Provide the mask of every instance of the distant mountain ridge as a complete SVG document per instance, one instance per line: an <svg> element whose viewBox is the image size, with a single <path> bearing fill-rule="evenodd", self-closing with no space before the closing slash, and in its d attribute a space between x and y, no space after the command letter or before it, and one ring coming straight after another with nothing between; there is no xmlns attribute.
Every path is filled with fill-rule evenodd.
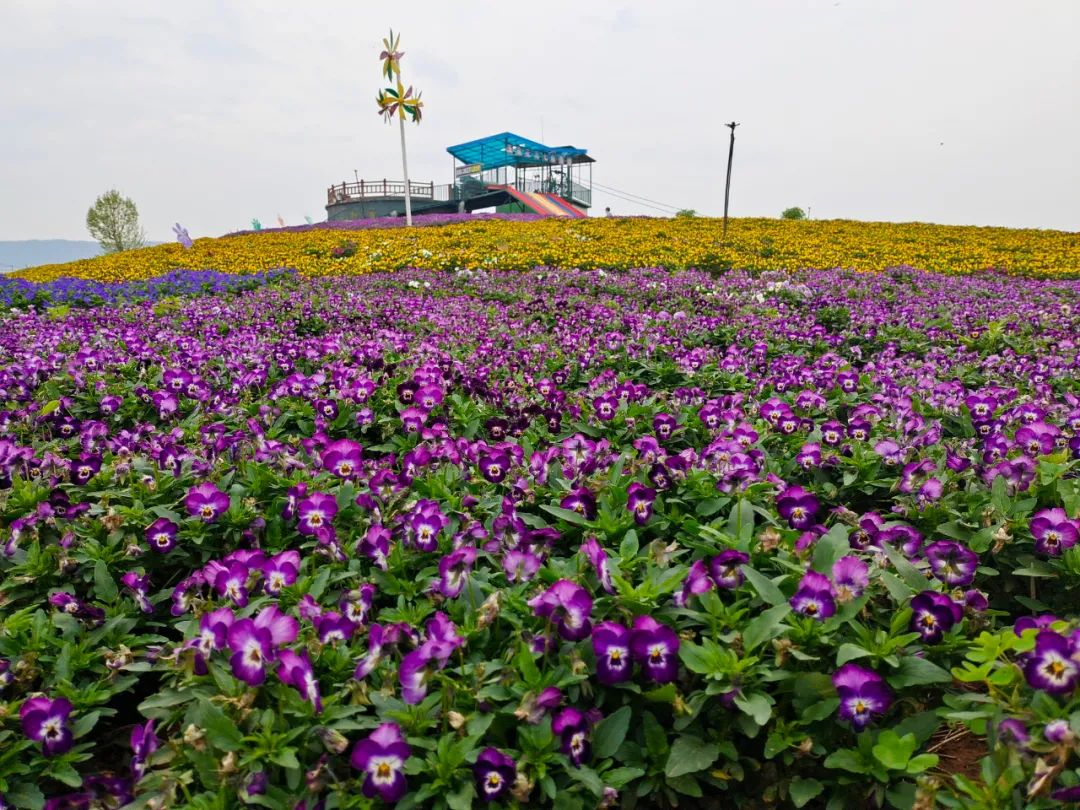
<svg viewBox="0 0 1080 810"><path fill-rule="evenodd" d="M47 264L61 263L98 256L102 253L100 246L97 242L91 241L52 239L32 240L0 241L0 272L4 272Z"/></svg>

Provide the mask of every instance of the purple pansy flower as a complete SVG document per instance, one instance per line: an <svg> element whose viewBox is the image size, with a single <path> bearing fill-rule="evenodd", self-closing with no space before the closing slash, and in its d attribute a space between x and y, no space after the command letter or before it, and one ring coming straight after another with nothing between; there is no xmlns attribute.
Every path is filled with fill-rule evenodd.
<svg viewBox="0 0 1080 810"><path fill-rule="evenodd" d="M594 569L600 581L601 587L608 593L614 593L614 586L611 578L608 554L595 536L588 536L579 549L586 557Z"/></svg>
<svg viewBox="0 0 1080 810"><path fill-rule="evenodd" d="M911 600L912 616L910 628L913 632L918 632L925 643L936 643L942 640L944 634L962 619L963 614L962 607L954 602L952 598L947 595L928 590L920 593Z"/></svg>
<svg viewBox="0 0 1080 810"><path fill-rule="evenodd" d="M836 600L841 603L846 603L861 595L868 586L869 582L869 570L867 564L857 557L848 555L837 560L832 569L832 578L836 595Z"/></svg>
<svg viewBox="0 0 1080 810"><path fill-rule="evenodd" d="M937 541L925 547L923 554L930 564L931 571L934 577L951 586L965 586L972 583L978 563L978 555L960 543L953 541Z"/></svg>
<svg viewBox="0 0 1080 810"><path fill-rule="evenodd" d="M316 492L308 496L297 504L296 513L298 524L297 529L301 534L311 536L315 535L321 530L330 528L333 520L338 510L336 499L331 495Z"/></svg>
<svg viewBox="0 0 1080 810"><path fill-rule="evenodd" d="M592 607L592 599L583 588L570 580L563 579L556 582L543 593L527 602L537 616L550 619L555 625L561 637L572 642L588 637L591 630L590 614Z"/></svg>
<svg viewBox="0 0 1080 810"><path fill-rule="evenodd" d="M714 588L714 583L708 572L705 562L701 560L696 560L691 565L688 571L682 587L674 598L675 606L685 607L691 596L702 594Z"/></svg>
<svg viewBox="0 0 1080 810"><path fill-rule="evenodd" d="M526 549L515 549L506 552L503 556L502 563L503 569L510 582L528 582L535 576L542 564L542 559L534 553Z"/></svg>
<svg viewBox="0 0 1080 810"><path fill-rule="evenodd" d="M574 767L579 767L591 758L591 743L589 739L590 724L587 716L573 707L568 707L558 713L552 723L552 730L560 739L560 749L570 760Z"/></svg>
<svg viewBox="0 0 1080 810"><path fill-rule="evenodd" d="M208 671L206 663L214 651L223 649L227 646L228 632L236 618L231 608L223 607L200 616L199 635L187 642L185 646L195 650L195 673L204 676Z"/></svg>
<svg viewBox="0 0 1080 810"><path fill-rule="evenodd" d="M814 522L820 509L820 504L814 495L797 486L791 486L784 490L777 498L777 510L792 528L802 530L809 528Z"/></svg>
<svg viewBox="0 0 1080 810"><path fill-rule="evenodd" d="M265 590L269 593L275 595L280 593L283 588L290 586L296 582L300 563L300 553L295 550L286 550L265 560L261 567Z"/></svg>
<svg viewBox="0 0 1080 810"><path fill-rule="evenodd" d="M73 735L68 723L69 716L73 709L72 704L65 698L52 699L42 696L28 699L21 705L20 716L24 733L29 739L42 744L42 752L47 757L62 754L68 751L73 745Z"/></svg>
<svg viewBox="0 0 1080 810"><path fill-rule="evenodd" d="M1080 662L1076 644L1069 639L1051 630L1041 630L1036 637L1036 644L1034 650L1026 656L1023 665L1023 671L1028 683L1034 688L1058 695L1071 693L1077 686L1080 681Z"/></svg>
<svg viewBox="0 0 1080 810"><path fill-rule="evenodd" d="M178 526L173 522L163 517L153 522L145 531L145 538L151 549L162 554L170 552L177 545Z"/></svg>
<svg viewBox="0 0 1080 810"><path fill-rule="evenodd" d="M596 500L591 491L583 487L579 487L568 494L561 499L560 504L561 508L576 512L588 520L592 520L596 518L597 512Z"/></svg>
<svg viewBox="0 0 1080 810"><path fill-rule="evenodd" d="M189 514L208 523L214 522L229 509L229 497L224 493L212 482L205 482L191 488L185 498L185 506Z"/></svg>
<svg viewBox="0 0 1080 810"><path fill-rule="evenodd" d="M365 774L362 789L364 796L371 798L377 797L392 804L402 798L407 791L407 784L404 772L405 763L410 754L410 748L403 738L400 727L393 723L384 723L354 747L350 760L353 767Z"/></svg>
<svg viewBox="0 0 1080 810"><path fill-rule="evenodd" d="M819 621L823 621L836 613L836 605L832 583L825 575L809 569L803 576L795 592L790 599L789 603L794 611Z"/></svg>
<svg viewBox="0 0 1080 810"><path fill-rule="evenodd" d="M228 647L233 651L230 662L234 676L251 686L257 686L265 681L267 662L273 660L274 652L272 637L269 629L265 627L257 627L252 619L245 618L235 621L227 631Z"/></svg>
<svg viewBox="0 0 1080 810"><path fill-rule="evenodd" d="M478 795L486 801L490 802L504 798L509 792L516 778L516 766L513 759L492 747L487 747L478 756L474 766L474 774Z"/></svg>
<svg viewBox="0 0 1080 810"><path fill-rule="evenodd" d="M1055 557L1059 556L1066 550L1074 546L1080 538L1076 522L1068 518L1066 511L1060 508L1053 508L1040 510L1034 514L1030 524L1030 530L1035 540L1034 549L1042 554Z"/></svg>
<svg viewBox="0 0 1080 810"><path fill-rule="evenodd" d="M628 497L627 508L633 514L635 522L640 525L646 524L652 515L653 505L657 495L657 490L645 486L637 482L632 482L629 487L627 493Z"/></svg>
<svg viewBox="0 0 1080 810"><path fill-rule="evenodd" d="M733 549L728 549L713 557L709 562L709 567L712 578L718 588L728 590L736 589L744 582L745 576L741 569L742 565L749 562L749 554Z"/></svg>
<svg viewBox="0 0 1080 810"><path fill-rule="evenodd" d="M851 723L858 732L864 729L871 721L874 715L882 715L887 711L892 701L891 692L880 676L872 670L850 662L839 668L832 676L832 681L840 699L839 714L841 719Z"/></svg>
<svg viewBox="0 0 1080 810"><path fill-rule="evenodd" d="M456 598L464 588L468 581L469 575L477 557L477 548L466 546L457 549L444 556L439 565L439 592L448 599Z"/></svg>
<svg viewBox="0 0 1080 810"><path fill-rule="evenodd" d="M347 479L353 477L362 466L362 446L357 442L347 439L341 439L327 445L322 452L321 461L323 468L340 478Z"/></svg>
<svg viewBox="0 0 1080 810"><path fill-rule="evenodd" d="M159 742L154 730L154 720L150 719L144 726L135 726L131 732L130 743L132 750L131 768L134 779L138 781L145 775L148 760L158 748Z"/></svg>
<svg viewBox="0 0 1080 810"><path fill-rule="evenodd" d="M630 647L634 660L641 666L646 678L657 683L666 683L675 680L678 672L678 661L679 639L674 630L648 616L638 616L634 622L630 638Z"/></svg>
<svg viewBox="0 0 1080 810"><path fill-rule="evenodd" d="M295 688L305 700L311 703L318 714L322 711L322 706L319 688L307 651L303 650L298 654L291 650L285 649L278 654L278 665L277 674L282 682Z"/></svg>
<svg viewBox="0 0 1080 810"><path fill-rule="evenodd" d="M353 676L357 680L362 680L373 671L381 659L383 643L383 627L378 624L371 624L368 629L368 651L357 664Z"/></svg>
<svg viewBox="0 0 1080 810"><path fill-rule="evenodd" d="M593 630L591 641L596 660L596 668L597 680L604 685L610 685L630 680L632 665L630 646L630 630L621 624L608 621L598 624Z"/></svg>

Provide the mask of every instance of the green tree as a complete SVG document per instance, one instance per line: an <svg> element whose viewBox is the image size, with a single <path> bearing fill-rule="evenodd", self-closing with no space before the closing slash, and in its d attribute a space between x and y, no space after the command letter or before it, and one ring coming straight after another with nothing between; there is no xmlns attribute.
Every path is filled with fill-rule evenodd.
<svg viewBox="0 0 1080 810"><path fill-rule="evenodd" d="M806 219L806 213L801 207L790 207L781 212L781 218L788 220L802 220Z"/></svg>
<svg viewBox="0 0 1080 810"><path fill-rule="evenodd" d="M680 209L675 215L676 218L694 218L698 215L696 209Z"/></svg>
<svg viewBox="0 0 1080 810"><path fill-rule="evenodd" d="M145 234L139 223L137 207L131 199L124 197L114 188L98 197L87 213L86 224L89 232L99 243L107 254L145 246Z"/></svg>

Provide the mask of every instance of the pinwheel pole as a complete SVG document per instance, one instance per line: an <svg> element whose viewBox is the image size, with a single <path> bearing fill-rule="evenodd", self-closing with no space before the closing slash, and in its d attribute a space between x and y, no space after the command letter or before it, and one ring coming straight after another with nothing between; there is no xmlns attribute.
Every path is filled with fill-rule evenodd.
<svg viewBox="0 0 1080 810"><path fill-rule="evenodd" d="M414 95L412 85L406 89L401 80L400 61L404 54L398 49L400 44L400 34L395 36L391 28L389 38L383 40L384 48L380 55L382 62L382 73L388 81L393 82L393 86L385 88L378 93L377 100L380 115L384 116L388 123L396 116L399 122L405 191L406 224L410 227L412 223L411 202L411 192L408 172L404 125L407 114L414 123L419 123L422 116L422 103L419 91Z"/></svg>

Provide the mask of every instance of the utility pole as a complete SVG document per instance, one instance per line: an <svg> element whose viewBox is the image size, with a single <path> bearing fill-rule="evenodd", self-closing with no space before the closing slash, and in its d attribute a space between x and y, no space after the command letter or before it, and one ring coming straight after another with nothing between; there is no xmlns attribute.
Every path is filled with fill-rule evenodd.
<svg viewBox="0 0 1080 810"><path fill-rule="evenodd" d="M728 224L728 213L732 163L735 135L735 129L739 124L734 121L725 125L731 130L727 168L725 189L724 208L723 237L726 239L727 228Z"/></svg>

